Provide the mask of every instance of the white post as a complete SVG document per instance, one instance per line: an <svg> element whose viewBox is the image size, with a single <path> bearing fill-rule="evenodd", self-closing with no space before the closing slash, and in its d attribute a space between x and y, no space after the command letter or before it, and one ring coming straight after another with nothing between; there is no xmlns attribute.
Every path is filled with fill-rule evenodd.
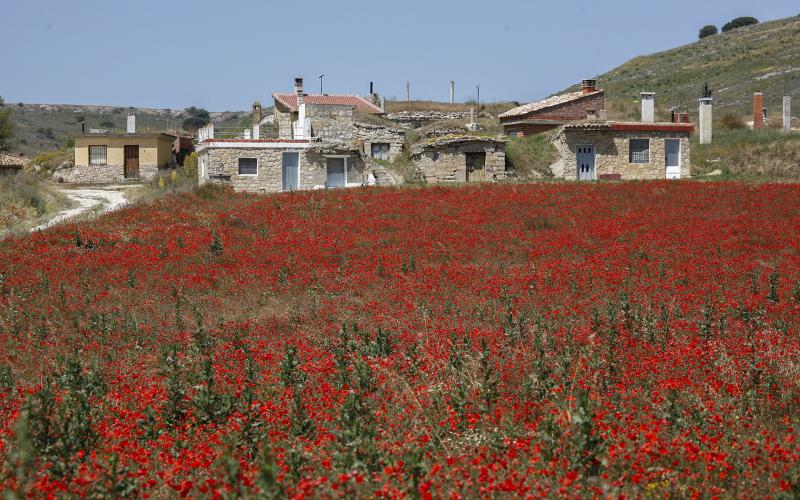
<svg viewBox="0 0 800 500"><path fill-rule="evenodd" d="M210 123L208 126L208 131L207 129L208 137L206 138L214 139L215 137L214 123Z"/></svg>
<svg viewBox="0 0 800 500"><path fill-rule="evenodd" d="M380 98L380 108L382 112L385 112L385 98L386 97L382 96Z"/></svg>
<svg viewBox="0 0 800 500"><path fill-rule="evenodd" d="M455 85L454 81L451 80L450 83L450 104L454 104L455 94Z"/></svg>
<svg viewBox="0 0 800 500"><path fill-rule="evenodd" d="M713 99L710 97L704 97L699 100L700 103L699 108L699 120L700 136L699 138L700 144L711 144L713 139L713 131L712 127L713 121Z"/></svg>
<svg viewBox="0 0 800 500"><path fill-rule="evenodd" d="M245 139L251 139L251 130L249 129L244 129L243 133Z"/></svg>
<svg viewBox="0 0 800 500"><path fill-rule="evenodd" d="M641 92L642 99L641 110L641 121L644 123L655 123L655 102L654 98L655 94L651 92Z"/></svg>
<svg viewBox="0 0 800 500"><path fill-rule="evenodd" d="M791 131L791 96L784 96L783 101L783 131L787 132Z"/></svg>
<svg viewBox="0 0 800 500"><path fill-rule="evenodd" d="M258 123L253 125L252 130L252 138L255 139L260 139L260 123L259 125Z"/></svg>
<svg viewBox="0 0 800 500"><path fill-rule="evenodd" d="M135 115L131 114L127 116L127 133L130 134L135 134L136 132Z"/></svg>
<svg viewBox="0 0 800 500"><path fill-rule="evenodd" d="M406 101L409 102L410 102L410 83L408 80L405 85Z"/></svg>

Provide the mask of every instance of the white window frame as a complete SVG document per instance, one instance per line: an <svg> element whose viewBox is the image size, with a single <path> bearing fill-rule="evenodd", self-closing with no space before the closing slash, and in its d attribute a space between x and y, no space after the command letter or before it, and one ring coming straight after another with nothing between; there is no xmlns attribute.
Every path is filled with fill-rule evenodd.
<svg viewBox="0 0 800 500"><path fill-rule="evenodd" d="M388 161L390 156L391 147L391 143L387 142L374 142L370 144L370 156L375 159L379 159L384 161ZM380 158L376 157L374 153L375 153L374 148L377 146L381 147L386 146L385 155L386 153L386 158ZM384 151L380 151L381 153Z"/></svg>
<svg viewBox="0 0 800 500"><path fill-rule="evenodd" d="M652 163L652 146L650 138L634 138L629 138L629 164L645 165ZM631 148L633 141L647 141L647 161L633 161L633 152Z"/></svg>
<svg viewBox="0 0 800 500"><path fill-rule="evenodd" d="M259 173L260 169L260 162L258 157L237 157L237 176L242 177L257 177ZM256 174L244 174L240 173L240 166L239 161L242 159L252 159L256 160Z"/></svg>
<svg viewBox="0 0 800 500"><path fill-rule="evenodd" d="M325 155L326 163L325 167L326 169L326 189L327 187L327 159L332 158L340 158L344 159L344 187L355 187L363 185L361 182L357 183L350 183L348 177L348 170L352 156L348 155ZM336 189L335 187L331 189Z"/></svg>
<svg viewBox="0 0 800 500"><path fill-rule="evenodd" d="M108 164L108 145L88 145L88 155L89 165L94 166L100 166ZM106 162L98 163L93 162L92 157L92 148L103 148L105 151L104 157Z"/></svg>

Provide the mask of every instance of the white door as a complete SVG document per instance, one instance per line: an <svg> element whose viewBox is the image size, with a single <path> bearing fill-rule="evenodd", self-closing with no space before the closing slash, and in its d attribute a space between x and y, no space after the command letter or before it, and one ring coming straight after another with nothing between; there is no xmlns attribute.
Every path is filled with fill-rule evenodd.
<svg viewBox="0 0 800 500"><path fill-rule="evenodd" d="M577 166L578 180L583 181L595 180L595 154L593 146L587 146L577 146Z"/></svg>
<svg viewBox="0 0 800 500"><path fill-rule="evenodd" d="M347 185L346 172L346 158L341 158L333 157L327 159L327 179L326 186L329 188L345 187Z"/></svg>
<svg viewBox="0 0 800 500"><path fill-rule="evenodd" d="M299 189L299 153L295 152L284 152L282 155L282 185L283 191L293 191Z"/></svg>
<svg viewBox="0 0 800 500"><path fill-rule="evenodd" d="M681 175L681 148L679 139L665 139L665 162L666 168L665 170L667 179L680 179Z"/></svg>

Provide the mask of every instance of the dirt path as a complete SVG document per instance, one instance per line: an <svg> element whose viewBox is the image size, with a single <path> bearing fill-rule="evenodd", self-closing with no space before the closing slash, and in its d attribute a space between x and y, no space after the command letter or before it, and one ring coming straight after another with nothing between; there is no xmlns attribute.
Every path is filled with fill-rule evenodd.
<svg viewBox="0 0 800 500"><path fill-rule="evenodd" d="M116 210L127 204L127 201L122 190L137 186L102 186L104 187L80 188L68 188L62 189L59 191L79 205L75 207L63 210L46 222L32 229L31 232L43 230L93 210L103 213Z"/></svg>

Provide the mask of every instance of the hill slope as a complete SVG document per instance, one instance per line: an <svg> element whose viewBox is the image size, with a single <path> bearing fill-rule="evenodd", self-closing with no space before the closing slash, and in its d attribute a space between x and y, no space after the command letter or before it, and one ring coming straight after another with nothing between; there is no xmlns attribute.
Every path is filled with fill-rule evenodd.
<svg viewBox="0 0 800 500"><path fill-rule="evenodd" d="M703 84L707 81L715 94L715 106L745 114L751 113L752 93L762 91L773 114L779 113L782 96L786 94L800 95L800 16L737 29L706 38L691 44L663 52L635 58L617 68L597 77L600 85L607 90L610 112L622 114L636 114L634 102L638 100L640 91L657 92L657 101L662 109L676 106L686 111L696 112L697 100L701 96Z"/></svg>

